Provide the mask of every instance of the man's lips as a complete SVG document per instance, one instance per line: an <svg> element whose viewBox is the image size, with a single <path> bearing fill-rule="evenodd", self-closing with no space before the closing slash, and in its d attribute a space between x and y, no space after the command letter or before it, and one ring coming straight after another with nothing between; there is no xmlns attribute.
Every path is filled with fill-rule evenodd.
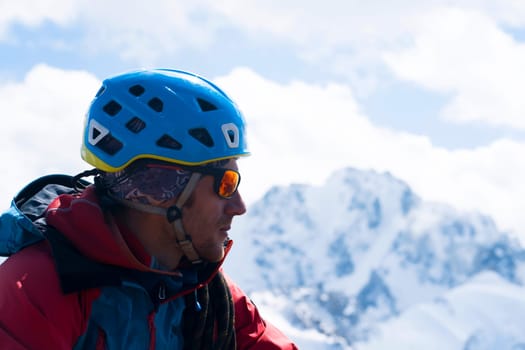
<svg viewBox="0 0 525 350"><path fill-rule="evenodd" d="M222 231L229 231L231 228L231 222L229 219L228 221L222 222L219 223L219 230Z"/></svg>

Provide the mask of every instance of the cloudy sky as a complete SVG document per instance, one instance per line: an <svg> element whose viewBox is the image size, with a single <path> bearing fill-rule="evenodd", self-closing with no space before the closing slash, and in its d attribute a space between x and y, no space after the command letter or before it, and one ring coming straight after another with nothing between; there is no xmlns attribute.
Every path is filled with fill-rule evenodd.
<svg viewBox="0 0 525 350"><path fill-rule="evenodd" d="M272 185L284 185L294 182L320 184L336 169L348 166L390 173L408 183L423 199L445 202L463 210L479 210L493 217L501 229L511 231L525 240L525 161L525 2L517 0L490 1L334 0L319 1L215 0L86 1L82 0L0 0L0 159L3 168L0 199L5 208L20 186L38 175L55 172L75 173L88 168L78 157L83 116L103 77L141 67L165 67L189 70L212 79L235 99L246 116L252 157L242 160L243 194L249 204L258 198Z"/></svg>

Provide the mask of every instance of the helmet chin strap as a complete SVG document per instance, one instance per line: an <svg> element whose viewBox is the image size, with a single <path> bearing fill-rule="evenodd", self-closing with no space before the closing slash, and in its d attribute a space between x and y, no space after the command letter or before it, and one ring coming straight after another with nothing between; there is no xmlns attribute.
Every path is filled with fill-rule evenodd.
<svg viewBox="0 0 525 350"><path fill-rule="evenodd" d="M108 194L112 199L130 208L149 213L166 216L167 220L172 224L176 235L177 243L184 254L192 264L197 264L202 262L202 260L196 251L191 241L191 237L185 232L182 222L182 208L189 198L201 176L199 173L193 172L187 184L174 205L168 208L164 208L121 199Z"/></svg>
<svg viewBox="0 0 525 350"><path fill-rule="evenodd" d="M193 172L186 186L179 196L174 206L167 208L166 212L166 216L168 220L172 225L176 234L177 242L184 254L190 261L193 264L197 264L202 262L191 241L191 237L185 232L182 222L182 209L184 205L189 198L201 176L199 173Z"/></svg>

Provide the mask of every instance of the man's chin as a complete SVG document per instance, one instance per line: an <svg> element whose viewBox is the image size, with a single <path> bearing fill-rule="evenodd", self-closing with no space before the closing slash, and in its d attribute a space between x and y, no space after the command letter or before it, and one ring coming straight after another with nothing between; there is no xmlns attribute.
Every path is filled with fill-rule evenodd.
<svg viewBox="0 0 525 350"><path fill-rule="evenodd" d="M221 261L224 257L225 253L223 246L221 244L220 249L218 249L213 251L203 252L203 254L200 254L201 258L207 261L212 263Z"/></svg>
<svg viewBox="0 0 525 350"><path fill-rule="evenodd" d="M221 261L224 257L224 251L223 253L218 255L213 259L209 260L212 262L217 262Z"/></svg>

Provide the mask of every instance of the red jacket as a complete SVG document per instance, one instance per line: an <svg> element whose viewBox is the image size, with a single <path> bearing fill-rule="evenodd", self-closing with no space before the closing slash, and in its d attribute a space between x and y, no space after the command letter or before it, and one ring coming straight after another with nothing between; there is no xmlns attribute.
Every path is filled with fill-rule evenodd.
<svg viewBox="0 0 525 350"><path fill-rule="evenodd" d="M192 289L183 289L162 300L156 308L148 310L151 301L143 291L133 285L115 284L111 278L115 276L115 270L106 271L106 266L127 271L139 271L150 280L149 276L160 276L165 279L177 280L177 274L158 270L150 267L151 259L125 227L111 228L106 224L93 188L89 188L80 195L61 195L50 204L47 213L47 224L54 227L60 235L49 236L47 240L31 245L8 258L0 267L0 349L88 349L137 348L146 349L163 348L163 344L181 344L174 330L164 332L164 328L180 326L183 304L181 295L201 286L198 282ZM257 309L247 296L226 276L227 283L233 298L237 349L296 349L295 345L279 330L262 319ZM219 263L210 274L210 278L221 268ZM68 263L71 256L75 256L73 267ZM99 333L93 338L95 324ZM115 312L99 313L114 308ZM106 300L111 300L108 305L104 306Z"/></svg>

